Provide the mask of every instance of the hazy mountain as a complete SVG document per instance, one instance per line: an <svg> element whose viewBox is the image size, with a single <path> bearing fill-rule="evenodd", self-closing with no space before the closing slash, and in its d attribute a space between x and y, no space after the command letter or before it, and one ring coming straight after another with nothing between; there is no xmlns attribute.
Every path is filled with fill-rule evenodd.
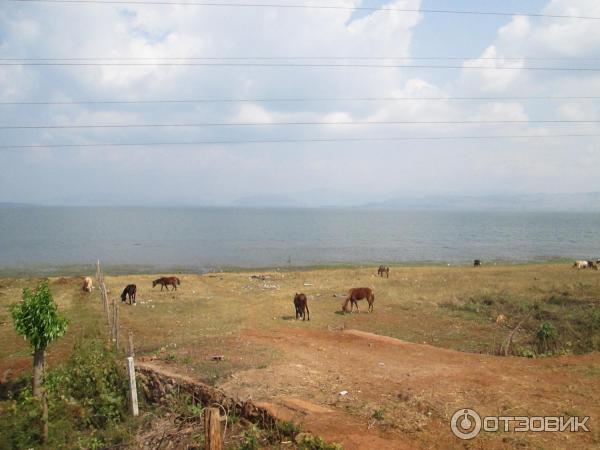
<svg viewBox="0 0 600 450"><path fill-rule="evenodd" d="M451 209L525 211L589 211L600 212L600 192L592 192L588 193L562 194L500 194L477 196L449 195L402 196L386 201L369 203L362 206L370 208L411 209Z"/></svg>
<svg viewBox="0 0 600 450"><path fill-rule="evenodd" d="M6 202L0 202L0 207L3 208L15 208L30 207L35 206L37 205L26 203Z"/></svg>
<svg viewBox="0 0 600 450"><path fill-rule="evenodd" d="M373 195L371 194L351 193L329 189L313 189L292 194L290 196L309 207L353 207L373 201Z"/></svg>
<svg viewBox="0 0 600 450"><path fill-rule="evenodd" d="M262 207L267 208L287 208L304 207L309 206L294 198L284 195L266 194L264 195L258 195L242 197L237 199L231 203L231 206L240 207L245 207L258 208Z"/></svg>

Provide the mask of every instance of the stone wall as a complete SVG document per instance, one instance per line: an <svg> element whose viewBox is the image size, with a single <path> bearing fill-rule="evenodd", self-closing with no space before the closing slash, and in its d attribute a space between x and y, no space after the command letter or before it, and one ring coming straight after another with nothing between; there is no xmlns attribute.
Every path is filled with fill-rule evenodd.
<svg viewBox="0 0 600 450"><path fill-rule="evenodd" d="M188 377L172 373L155 365L138 363L136 369L137 381L147 401L154 403L165 403L171 398L182 392L188 393L196 402L204 406L219 405L225 409L228 415L234 415L242 417L263 427L271 427L276 421L275 417L265 408L255 405L251 400L243 401L228 396L223 390L215 388Z"/></svg>

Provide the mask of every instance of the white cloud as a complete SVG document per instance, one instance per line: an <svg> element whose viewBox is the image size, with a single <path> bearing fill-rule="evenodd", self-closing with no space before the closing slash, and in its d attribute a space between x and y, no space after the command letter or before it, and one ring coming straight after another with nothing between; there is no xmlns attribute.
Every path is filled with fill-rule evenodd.
<svg viewBox="0 0 600 450"><path fill-rule="evenodd" d="M499 51L496 46L490 45L482 54L480 58L464 61L462 73L464 83L473 86L478 86L481 91L501 93L512 87L521 78L524 65L524 61L520 59L515 60L509 59ZM473 66L478 67L485 67L485 69L466 69Z"/></svg>
<svg viewBox="0 0 600 450"><path fill-rule="evenodd" d="M589 143L583 142L576 152L563 152L565 141L529 141L467 142L415 142L264 145L145 149L124 147L81 151L47 150L12 156L14 171L28 172L32 166L40 173L45 169L72 177L71 187L82 181L90 167L100 167L116 191L127 167L140 192L146 187L150 195L161 185L161 195L175 195L183 185L193 193L189 195L223 197L270 191L296 192L302 189L288 181L300 177L307 189L326 187L354 192L361 189L367 192L397 191L417 185L440 189L470 188L481 183L530 189L544 187L564 166L573 171L567 177L589 173L594 162ZM0 69L0 100L91 99L147 99L369 97L405 97L598 95L600 79L595 73L536 72L523 69L529 65L549 65L561 62L526 61L525 57L596 57L600 48L600 29L595 21L523 18L516 16L498 26L496 35L479 57L463 63L489 69L451 71L437 85L428 72L386 68L293 68L173 66L115 67L18 67ZM354 20L352 11L251 8L215 8L160 6L58 5L11 3L0 13L1 53L15 57L83 57L138 58L279 56L414 56L415 30L428 18L426 14L377 11ZM501 101L475 102L400 100L395 101L208 104L87 105L64 107L0 109L1 123L123 123L337 121L408 121L568 119L577 120L600 116L597 102L560 101L550 102ZM47 130L38 134L3 134L4 142L22 143L183 141L339 137L439 136L473 134L593 132L599 127L501 126L383 126L249 127L77 130ZM600 3L594 0L552 0L544 10L549 14L600 15ZM387 6L412 9L421 7L421 0L397 0ZM339 63L371 63L375 60L338 60ZM20 193L17 180L6 196ZM343 0L340 5L359 5L361 0ZM496 70L509 64L518 70ZM438 33L429 39L446 38ZM353 179L361 178L360 189Z"/></svg>

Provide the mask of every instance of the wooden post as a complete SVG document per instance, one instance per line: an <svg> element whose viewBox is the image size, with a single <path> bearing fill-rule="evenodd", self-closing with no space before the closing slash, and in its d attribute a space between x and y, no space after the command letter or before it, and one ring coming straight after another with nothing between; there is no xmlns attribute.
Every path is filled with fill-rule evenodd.
<svg viewBox="0 0 600 450"><path fill-rule="evenodd" d="M100 265L100 261L98 259L97 264L97 278L98 286L100 293L104 311L107 319L107 323L109 334L111 334L110 338L112 338L112 333L110 313L109 308L107 291L105 286L103 273Z"/></svg>
<svg viewBox="0 0 600 450"><path fill-rule="evenodd" d="M130 357L134 357L135 353L134 354L133 336L133 332L130 331L128 334L128 339L127 356Z"/></svg>
<svg viewBox="0 0 600 450"><path fill-rule="evenodd" d="M118 353L119 347L119 323L118 306L118 302L113 299L114 318L113 321L114 331L115 347L115 351L117 351Z"/></svg>
<svg viewBox="0 0 600 450"><path fill-rule="evenodd" d="M211 407L207 407L204 411L204 418L205 450L222 450L221 430L220 419L220 413L219 408Z"/></svg>

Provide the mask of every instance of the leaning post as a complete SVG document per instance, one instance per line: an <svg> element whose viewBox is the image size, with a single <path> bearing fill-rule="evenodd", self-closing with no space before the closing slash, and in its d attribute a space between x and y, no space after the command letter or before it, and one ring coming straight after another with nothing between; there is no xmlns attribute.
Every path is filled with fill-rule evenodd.
<svg viewBox="0 0 600 450"><path fill-rule="evenodd" d="M115 351L118 352L119 348L119 317L118 302L113 299L114 303L113 302L114 308L114 320L113 318L114 326L114 331L115 347Z"/></svg>
<svg viewBox="0 0 600 450"><path fill-rule="evenodd" d="M134 360L133 333L129 331L128 340L128 344L126 362L129 381L129 396L128 401L130 414L134 416L138 416L139 412L137 394Z"/></svg>

